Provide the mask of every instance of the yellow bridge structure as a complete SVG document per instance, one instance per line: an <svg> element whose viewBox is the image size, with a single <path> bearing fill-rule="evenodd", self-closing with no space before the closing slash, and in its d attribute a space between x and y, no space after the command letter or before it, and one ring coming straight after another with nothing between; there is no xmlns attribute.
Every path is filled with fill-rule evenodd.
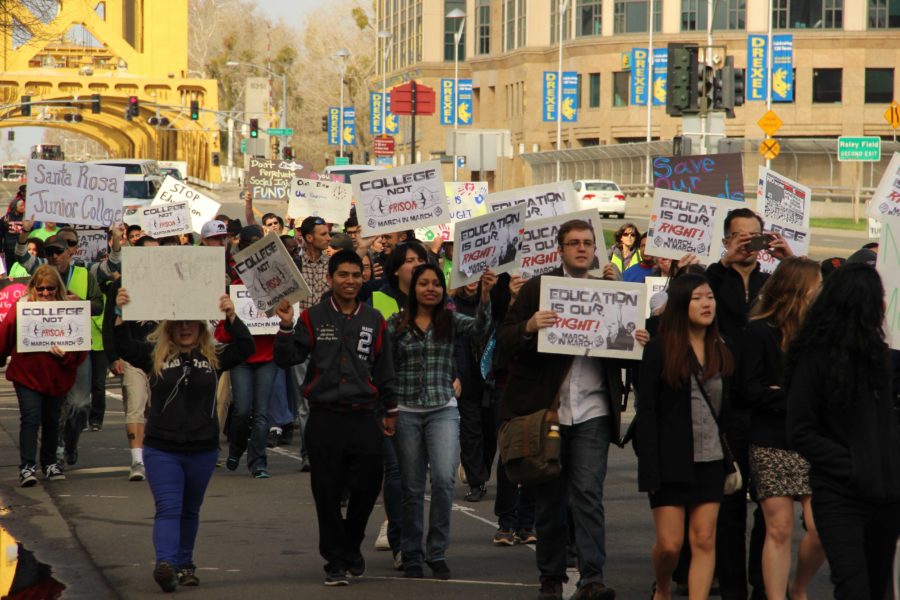
<svg viewBox="0 0 900 600"><path fill-rule="evenodd" d="M25 1L3 3L3 45L0 60L0 128L30 126L57 128L75 131L101 143L113 157L187 161L188 176L213 185L221 181L219 162L218 90L216 80L188 77L188 0L61 0L51 12L40 12ZM125 117L130 97L138 98L139 114L130 120ZM31 97L31 116L23 116L22 97ZM201 109L197 120L191 120L190 102L197 101ZM93 95L100 95L100 113L95 115L90 108ZM79 123L65 116L80 114ZM41 7L49 4L45 1L31 3Z"/></svg>

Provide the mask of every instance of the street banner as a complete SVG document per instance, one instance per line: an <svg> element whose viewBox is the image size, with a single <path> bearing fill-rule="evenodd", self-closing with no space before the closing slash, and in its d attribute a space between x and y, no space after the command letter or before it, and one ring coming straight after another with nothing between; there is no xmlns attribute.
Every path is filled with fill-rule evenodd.
<svg viewBox="0 0 900 600"><path fill-rule="evenodd" d="M170 204L152 205L141 209L141 229L154 239L192 232L192 216L187 202L177 202Z"/></svg>
<svg viewBox="0 0 900 600"><path fill-rule="evenodd" d="M219 307L220 296L225 293L225 254L222 248L198 246L122 247L122 287L128 290L131 301L122 307L123 321L187 320L215 320L223 317Z"/></svg>
<svg viewBox="0 0 900 600"><path fill-rule="evenodd" d="M646 306L645 313L648 319L651 316L650 301L653 296L657 293L666 291L670 281L670 277L645 277L644 284L646 287Z"/></svg>
<svg viewBox="0 0 900 600"><path fill-rule="evenodd" d="M10 312L16 304L18 299L26 294L30 277L26 278L18 278L14 279L6 278L0 279L0 322L6 319Z"/></svg>
<svg viewBox="0 0 900 600"><path fill-rule="evenodd" d="M745 199L743 172L743 155L739 153L726 153L728 154L657 157L653 160L654 187L675 191L741 201Z"/></svg>
<svg viewBox="0 0 900 600"><path fill-rule="evenodd" d="M654 55L653 78L652 88L653 106L661 106L666 104L667 86L667 72L668 52L667 48L654 48Z"/></svg>
<svg viewBox="0 0 900 600"><path fill-rule="evenodd" d="M454 80L451 78L442 78L440 88L440 98L439 102L440 108L440 125L453 125L456 115L456 108L454 105Z"/></svg>
<svg viewBox="0 0 900 600"><path fill-rule="evenodd" d="M27 163L27 190L25 220L109 227L123 219L124 168L103 165L32 159Z"/></svg>
<svg viewBox="0 0 900 600"><path fill-rule="evenodd" d="M763 101L767 99L768 74L767 35L751 34L748 38L747 61L748 65L747 70L746 101Z"/></svg>
<svg viewBox="0 0 900 600"><path fill-rule="evenodd" d="M468 126L473 124L473 87L471 79L460 79L457 97L456 121L458 126Z"/></svg>
<svg viewBox="0 0 900 600"><path fill-rule="evenodd" d="M277 234L270 232L266 236L234 255L234 270L246 287L251 296L257 302L256 306L268 316L272 316L277 305L284 299L294 303L310 296L311 292L305 280Z"/></svg>
<svg viewBox="0 0 900 600"><path fill-rule="evenodd" d="M561 260L558 251L558 241L557 237L559 229L565 222L572 220L581 220L588 221L592 225L596 239L595 246L595 265L592 269L602 268L608 261L603 233L602 222L597 211L592 209L569 213L565 213L557 216L541 219L535 219L527 221L522 238L521 251L521 264L518 272L525 280L547 273L561 265Z"/></svg>
<svg viewBox="0 0 900 600"><path fill-rule="evenodd" d="M15 304L17 310L16 321L17 352L24 353L49 351L54 345L68 352L91 350L90 301L60 301L32 302L21 300Z"/></svg>
<svg viewBox="0 0 900 600"><path fill-rule="evenodd" d="M399 124L397 116L390 112L390 92L383 93L377 92L370 92L370 134L374 136L383 134L390 135L396 135L399 131ZM384 114L384 122L382 125L382 114Z"/></svg>
<svg viewBox="0 0 900 600"><path fill-rule="evenodd" d="M363 236L372 236L445 223L450 220L440 163L435 160L412 165L375 171L354 176L352 182L358 217Z"/></svg>
<svg viewBox="0 0 900 600"><path fill-rule="evenodd" d="M355 116L356 118L355 108L351 107L344 107L343 132L342 131L343 140L343 144L352 146L356 144L356 127Z"/></svg>
<svg viewBox="0 0 900 600"><path fill-rule="evenodd" d="M765 224L764 233L781 233L796 256L805 256L809 253L810 219L812 196L810 188L783 176L761 165L758 172L757 212L763 219ZM777 266L778 261L767 252L759 252L761 263L765 254L766 262ZM769 267L764 263L762 268L765 270Z"/></svg>
<svg viewBox="0 0 900 600"><path fill-rule="evenodd" d="M82 226L74 226L78 236L78 246L74 258L77 263L83 264L96 261L109 252L109 246L107 242L107 230Z"/></svg>
<svg viewBox="0 0 900 600"><path fill-rule="evenodd" d="M793 53L793 34L778 34L773 36L772 49L772 102L793 102L794 96Z"/></svg>
<svg viewBox="0 0 900 600"><path fill-rule="evenodd" d="M657 188L652 201L646 253L652 256L677 260L688 254L696 254L702 264L709 264L718 260L721 255L724 219L728 212L743 207L742 203L715 198Z"/></svg>
<svg viewBox="0 0 900 600"><path fill-rule="evenodd" d="M288 206L287 216L298 221L309 216L317 216L330 223L342 225L350 215L352 190L350 184L300 178L292 179L290 202Z"/></svg>
<svg viewBox="0 0 900 600"><path fill-rule="evenodd" d="M509 208L476 217L457 223L455 228L452 282L452 287L457 288L478 281L482 273L490 269L497 275L510 272L518 268L520 260L519 248L525 223L525 205L518 205Z"/></svg>
<svg viewBox="0 0 900 600"><path fill-rule="evenodd" d="M555 122L557 119L557 105L559 100L558 93L559 78L557 71L545 71L543 74L543 87L542 120L545 122Z"/></svg>
<svg viewBox="0 0 900 600"><path fill-rule="evenodd" d="M650 75L650 71L647 48L633 48L631 64L630 105L637 105L646 106L647 100L648 79Z"/></svg>
<svg viewBox="0 0 900 600"><path fill-rule="evenodd" d="M520 203L526 204L526 219L545 218L562 215L579 210L580 205L571 181L564 181L513 189L488 195L488 204L491 211L501 210Z"/></svg>
<svg viewBox="0 0 900 600"><path fill-rule="evenodd" d="M544 122L555 122L557 118L557 102L562 103L562 122L573 122L577 120L578 73L573 71L563 72L562 82L558 81L559 77L557 71L545 71L543 82L543 100L542 117Z"/></svg>
<svg viewBox="0 0 900 600"><path fill-rule="evenodd" d="M151 204L153 206L186 202L189 206L191 217L191 229L199 234L204 224L209 221L214 219L221 207L220 203L198 192L171 176L167 176Z"/></svg>
<svg viewBox="0 0 900 600"><path fill-rule="evenodd" d="M229 294L235 307L235 313L247 327L252 335L265 335L276 334L280 327L280 317L275 316L267 317L264 306L260 306L244 285L229 285ZM294 309L295 318L300 314L299 305L295 304Z"/></svg>
<svg viewBox="0 0 900 600"><path fill-rule="evenodd" d="M253 200L289 200L291 183L294 178L321 179L324 173L320 176L312 172L308 166L293 161L275 160L251 157L248 170L247 185Z"/></svg>
<svg viewBox="0 0 900 600"><path fill-rule="evenodd" d="M340 107L331 106L328 110L328 119L327 123L328 135L328 145L340 145Z"/></svg>
<svg viewBox="0 0 900 600"><path fill-rule="evenodd" d="M886 168L876 189L868 203L867 212L868 216L879 220L885 217L900 217L900 152L895 152Z"/></svg>
<svg viewBox="0 0 900 600"><path fill-rule="evenodd" d="M892 350L900 350L900 218L893 216L882 215L881 221L882 225L877 256L876 268L881 277L885 293L885 300L886 306L884 323L886 339Z"/></svg>
<svg viewBox="0 0 900 600"><path fill-rule="evenodd" d="M538 333L538 351L553 354L631 359L641 359L643 348L635 339L635 333L645 322L646 286L638 283L613 282L595 279L584 279L545 276L540 279L540 310L551 310L557 313L557 323L551 327L540 329Z"/></svg>

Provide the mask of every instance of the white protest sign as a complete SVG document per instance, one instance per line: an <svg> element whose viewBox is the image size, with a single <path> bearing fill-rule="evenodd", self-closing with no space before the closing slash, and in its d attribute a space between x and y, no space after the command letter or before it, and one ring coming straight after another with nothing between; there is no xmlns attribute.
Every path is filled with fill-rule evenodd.
<svg viewBox="0 0 900 600"><path fill-rule="evenodd" d="M543 276L540 281L540 310L552 310L558 314L556 325L538 330L538 351L547 353L633 359L640 359L643 349L635 338L636 330L642 328L645 320L646 286L642 284L575 278Z"/></svg>
<svg viewBox="0 0 900 600"><path fill-rule="evenodd" d="M868 239L879 239L881 235L881 231L882 227L881 222L871 217L868 217L867 222L868 228L867 226Z"/></svg>
<svg viewBox="0 0 900 600"><path fill-rule="evenodd" d="M257 304L257 308L271 316L276 306L284 299L294 303L310 296L311 292L305 280L279 238L273 231L234 256L234 269Z"/></svg>
<svg viewBox="0 0 900 600"><path fill-rule="evenodd" d="M290 198L288 206L287 217L299 220L309 216L315 216L320 217L328 223L343 224L350 214L352 189L349 184L299 178L293 178L290 190Z"/></svg>
<svg viewBox="0 0 900 600"><path fill-rule="evenodd" d="M488 182L445 182L445 192L448 200L451 221L456 222L488 213L487 203L488 189Z"/></svg>
<svg viewBox="0 0 900 600"><path fill-rule="evenodd" d="M453 242L455 230L455 222L446 223L427 227L417 228L414 231L416 239L428 244L439 238L444 242Z"/></svg>
<svg viewBox="0 0 900 600"><path fill-rule="evenodd" d="M886 339L890 347L895 350L900 350L900 218L882 215L881 220L882 224L881 235L877 257L876 268L881 277L885 293L885 315L884 324Z"/></svg>
<svg viewBox="0 0 900 600"><path fill-rule="evenodd" d="M78 237L78 247L76 251L75 257L76 262L83 264L96 261L103 255L108 253L109 249L107 242L107 231L103 229L80 227L75 227Z"/></svg>
<svg viewBox="0 0 900 600"><path fill-rule="evenodd" d="M152 205L141 209L141 226L143 231L153 238L158 238L176 235L184 233L190 233L192 229L192 217L187 202L178 202L170 204Z"/></svg>
<svg viewBox="0 0 900 600"><path fill-rule="evenodd" d="M31 220L107 227L122 220L123 210L124 168L111 166L32 159L28 161L27 170L28 182L25 219Z"/></svg>
<svg viewBox="0 0 900 600"><path fill-rule="evenodd" d="M122 247L122 287L128 290L131 301L122 308L123 319L127 321L184 320L214 320L223 317L219 307L220 296L225 293L225 253L223 248L195 246Z"/></svg>
<svg viewBox="0 0 900 600"><path fill-rule="evenodd" d="M199 234L204 223L214 219L221 207L219 203L189 187L171 176L167 176L153 201L152 206L182 202L187 202L191 213L191 227L193 231Z"/></svg>
<svg viewBox="0 0 900 600"><path fill-rule="evenodd" d="M646 309L645 313L649 319L651 315L650 302L651 299L656 293L666 291L670 280L670 277L653 277L647 276L644 281L644 285L646 286Z"/></svg>
<svg viewBox="0 0 900 600"><path fill-rule="evenodd" d="M767 231L778 233L787 241L796 255L803 256L808 255L810 230L809 226L812 197L810 188L761 166L759 170L757 198L757 212L764 220Z"/></svg>
<svg viewBox="0 0 900 600"><path fill-rule="evenodd" d="M521 249L521 263L519 271L523 278L528 279L544 274L560 266L561 262L558 252L558 241L557 237L559 229L565 222L572 220L581 220L589 222L593 228L596 240L594 250L597 265L601 268L608 262L601 220L597 211L593 209L589 209L542 219L530 220L526 222Z"/></svg>
<svg viewBox="0 0 900 600"><path fill-rule="evenodd" d="M891 216L896 217L900 216L900 152L895 152L868 204L867 211L868 216L879 219L883 216Z"/></svg>
<svg viewBox="0 0 900 600"><path fill-rule="evenodd" d="M437 160L397 168L374 171L354 176L352 182L358 217L363 236L370 236L401 231L445 223L450 219L441 171L441 165Z"/></svg>
<svg viewBox="0 0 900 600"><path fill-rule="evenodd" d="M732 210L747 207L745 203L713 197L684 193L656 187L652 203L646 253L651 256L678 260L688 253L697 255L702 265L717 261L721 255L724 217Z"/></svg>
<svg viewBox="0 0 900 600"><path fill-rule="evenodd" d="M456 224L454 240L454 254L452 279L452 287L459 287L478 281L482 273L490 269L496 274L508 273L519 266L519 247L525 223L525 205L520 205L461 221Z"/></svg>
<svg viewBox="0 0 900 600"><path fill-rule="evenodd" d="M762 233L778 233L782 234L795 256L807 256L809 247L809 236L805 233L796 232L792 230L787 230L779 225L774 223L766 223ZM781 261L773 256L768 250L760 250L757 256L761 271L767 273L773 273Z"/></svg>
<svg viewBox="0 0 900 600"><path fill-rule="evenodd" d="M231 285L228 290L235 307L235 313L247 327L252 335L266 335L278 333L280 325L280 318L276 316L270 317L266 316L264 307L260 306L244 285ZM295 316L300 314L299 305L295 304L293 308Z"/></svg>
<svg viewBox="0 0 900 600"><path fill-rule="evenodd" d="M502 192L491 193L488 197L489 206L491 211L499 210L517 204L523 203L527 206L526 219L546 218L558 216L577 211L581 208L571 180L514 189Z"/></svg>
<svg viewBox="0 0 900 600"><path fill-rule="evenodd" d="M21 299L16 305L17 351L21 353L49 351L53 345L67 351L91 351L90 301L63 301L31 302Z"/></svg>

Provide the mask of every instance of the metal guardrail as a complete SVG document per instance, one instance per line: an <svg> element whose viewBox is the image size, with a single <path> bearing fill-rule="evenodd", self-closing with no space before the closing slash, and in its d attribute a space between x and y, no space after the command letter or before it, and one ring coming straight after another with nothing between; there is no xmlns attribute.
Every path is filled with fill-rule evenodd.
<svg viewBox="0 0 900 600"><path fill-rule="evenodd" d="M811 188L814 202L829 202L852 203L855 195L855 189L846 187L821 186ZM648 198L653 196L653 187L642 184L620 184L619 186L628 198ZM866 202L874 195L875 188L860 188L859 199L862 204ZM756 197L756 188L750 189L745 188L746 197Z"/></svg>

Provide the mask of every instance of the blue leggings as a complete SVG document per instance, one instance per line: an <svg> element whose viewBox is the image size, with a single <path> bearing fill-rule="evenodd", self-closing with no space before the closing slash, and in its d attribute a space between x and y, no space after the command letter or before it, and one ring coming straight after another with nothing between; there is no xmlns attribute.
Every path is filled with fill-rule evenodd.
<svg viewBox="0 0 900 600"><path fill-rule="evenodd" d="M156 510L153 531L153 540L157 562L168 562L178 567L193 564L193 550L199 526L199 512L208 483L215 468L218 450L198 452L171 452L145 447L143 453L148 482L154 497Z"/></svg>

